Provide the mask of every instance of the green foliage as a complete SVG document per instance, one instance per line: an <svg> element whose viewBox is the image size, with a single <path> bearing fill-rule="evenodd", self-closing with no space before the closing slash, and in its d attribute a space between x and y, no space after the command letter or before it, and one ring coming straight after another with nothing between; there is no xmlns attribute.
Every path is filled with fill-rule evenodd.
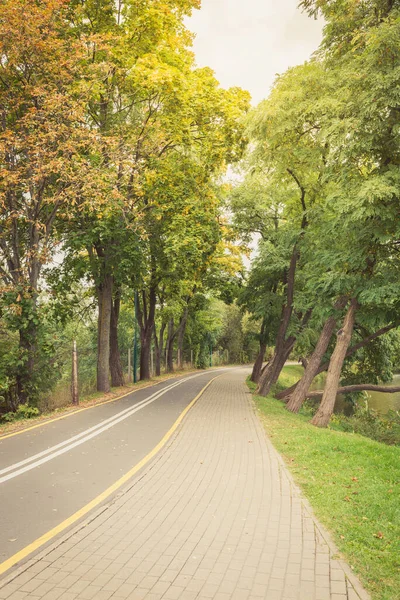
<svg viewBox="0 0 400 600"><path fill-rule="evenodd" d="M399 322L399 240L400 154L399 133L400 16L398 4L381 0L358 2L351 0L305 0L300 4L312 15L320 13L325 17L324 39L319 51L308 63L290 69L278 77L269 97L248 115L249 151L243 163L244 181L231 192L231 203L237 227L247 241L255 232L261 236L258 255L249 274L249 284L242 293L241 300L254 317L266 319L273 339L282 323L280 309L286 302L286 280L289 256L295 244L298 253L291 316L285 335L296 337L295 356L307 356L313 352L322 327L338 298L356 297L359 303L352 343L356 343L382 327ZM393 373L395 340L388 336L373 343L347 359L342 375L342 383L390 381ZM332 341L323 360L329 360L334 346ZM302 326L303 316L312 312L306 327ZM336 313L338 323L342 316L339 309Z"/></svg>
<svg viewBox="0 0 400 600"><path fill-rule="evenodd" d="M242 314L239 308L235 303L229 306L226 306L224 316L222 328L218 342L220 346L229 351L229 361L232 363L243 363L243 341Z"/></svg>
<svg viewBox="0 0 400 600"><path fill-rule="evenodd" d="M0 422L6 422L4 423L12 422L17 420L28 419L38 416L40 412L38 408L27 405L19 405L15 412L8 412L0 416Z"/></svg>
<svg viewBox="0 0 400 600"><path fill-rule="evenodd" d="M105 280L113 287L113 300L121 297L126 306L136 289L144 305L155 297L161 321L168 314L178 320L195 290L205 291L213 279L219 295L225 292L232 302L241 265L231 246L232 238L223 216L224 199L220 182L228 163L240 159L245 145L243 117L249 107L249 94L238 88L222 89L210 68L197 68L191 48L192 37L183 19L199 6L199 0L167 0L163 2L92 0L57 0L39 3L3 0L1 51L4 61L0 92L4 116L0 144L2 226L0 231L1 325L8 343L0 351L0 396L9 407L25 401L46 401L55 382L65 389L70 375L70 349L73 338L78 341L81 392L90 389L96 373L96 338L92 306L101 301ZM125 365L132 334L132 315L122 309L119 330L121 360ZM199 356L206 342L202 333L197 342ZM102 368L107 369L107 351L103 351ZM107 332L99 318L99 331Z"/></svg>
<svg viewBox="0 0 400 600"><path fill-rule="evenodd" d="M399 411L390 411L385 415L380 415L375 411L368 408L368 402L363 406L360 400L353 414L349 417L342 414L334 414L331 420L330 425L331 429L339 430L349 432L353 432L383 443L389 445L400 446L400 415Z"/></svg>

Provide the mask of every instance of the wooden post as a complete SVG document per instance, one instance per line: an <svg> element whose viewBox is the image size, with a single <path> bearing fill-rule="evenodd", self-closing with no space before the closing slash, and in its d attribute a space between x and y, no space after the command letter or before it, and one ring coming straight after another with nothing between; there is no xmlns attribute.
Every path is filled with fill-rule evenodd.
<svg viewBox="0 0 400 600"><path fill-rule="evenodd" d="M155 376L154 375L154 350L152 345L151 348L150 359L151 377Z"/></svg>
<svg viewBox="0 0 400 600"><path fill-rule="evenodd" d="M132 349L128 348L128 383L131 383L131 363L131 350Z"/></svg>
<svg viewBox="0 0 400 600"><path fill-rule="evenodd" d="M177 356L178 370L181 366L180 351L180 350L178 347L177 354Z"/></svg>
<svg viewBox="0 0 400 600"><path fill-rule="evenodd" d="M72 382L71 386L72 398L72 403L77 405L79 403L78 382L78 370L77 347L76 342L74 339L73 343L72 358Z"/></svg>
<svg viewBox="0 0 400 600"><path fill-rule="evenodd" d="M191 348L191 368L193 368L193 351Z"/></svg>

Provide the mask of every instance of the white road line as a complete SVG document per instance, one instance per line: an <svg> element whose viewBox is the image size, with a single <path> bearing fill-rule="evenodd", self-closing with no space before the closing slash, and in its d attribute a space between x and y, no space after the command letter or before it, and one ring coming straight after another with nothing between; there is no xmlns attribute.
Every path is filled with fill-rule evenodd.
<svg viewBox="0 0 400 600"><path fill-rule="evenodd" d="M14 470L21 466L25 465L54 451L83 437L105 425L108 423L113 421L124 414L130 413L134 409L159 395L163 391L167 391L175 387L176 383L170 385L162 390L159 390L147 398L128 408L121 411L86 430L70 438L69 438L58 444L48 448L19 462L13 464L1 470L0 471L0 475Z"/></svg>
<svg viewBox="0 0 400 600"><path fill-rule="evenodd" d="M205 374L201 373L186 378L172 384L163 389L156 392L147 398L139 402L132 407L126 409L88 429L58 444L19 462L0 470L0 474L9 473L0 478L0 484L16 477L53 459L97 436L124 420L156 400L172 389L194 378Z"/></svg>

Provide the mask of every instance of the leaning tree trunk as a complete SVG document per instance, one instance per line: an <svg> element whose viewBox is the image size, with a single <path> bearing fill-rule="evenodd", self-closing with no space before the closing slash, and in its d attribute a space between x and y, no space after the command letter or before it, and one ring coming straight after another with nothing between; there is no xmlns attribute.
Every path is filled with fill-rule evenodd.
<svg viewBox="0 0 400 600"><path fill-rule="evenodd" d="M391 394L400 392L400 386L392 386L369 384L355 384L339 387L338 386L337 393L340 394L346 394L363 391L371 391ZM317 398L323 396L324 390L314 390L307 393L307 398Z"/></svg>
<svg viewBox="0 0 400 600"><path fill-rule="evenodd" d="M357 300L352 297L342 328L338 331L336 345L330 361L326 382L322 399L317 412L310 423L319 427L327 427L334 409L341 372L343 364L351 339L354 327L355 315L358 305Z"/></svg>
<svg viewBox="0 0 400 600"><path fill-rule="evenodd" d="M257 391L256 393L262 396L267 396L270 391L272 386L277 382L280 374L294 346L296 339L292 335L276 350L272 359L260 376Z"/></svg>
<svg viewBox="0 0 400 600"><path fill-rule="evenodd" d="M110 327L110 356L109 361L111 377L111 385L114 387L124 386L124 378L118 342L118 325L120 309L120 290L117 289L114 300L111 304Z"/></svg>
<svg viewBox="0 0 400 600"><path fill-rule="evenodd" d="M322 359L327 349L336 325L336 317L333 315L326 320L314 351L306 364L305 370L303 376L296 387L295 390L286 406L286 409L297 414L306 398L307 393L312 382L318 371ZM334 309L337 310L344 307L346 300L341 298L335 304Z"/></svg>
<svg viewBox="0 0 400 600"><path fill-rule="evenodd" d="M258 383L261 373L263 363L267 346L265 343L260 342L260 347L259 352L255 361L250 379L253 383Z"/></svg>
<svg viewBox="0 0 400 600"><path fill-rule="evenodd" d="M372 334L368 336L359 342L348 348L345 359L346 358L352 355L360 349L366 346L373 341L379 337L383 335L394 328L398 327L400 323L395 322L378 330ZM299 382L297 382L289 387L283 390L276 395L276 399L284 400L290 397L294 392L298 386ZM320 374L327 371L329 367L329 361L319 366L316 375Z"/></svg>
<svg viewBox="0 0 400 600"><path fill-rule="evenodd" d="M275 361L274 369L271 375L270 384L271 386L276 384L284 366L290 355L293 349L296 339L294 336L290 336L286 341L283 351L276 362Z"/></svg>
<svg viewBox="0 0 400 600"><path fill-rule="evenodd" d="M287 358L294 344L295 339L290 348L289 352L286 352L289 340L285 340L293 309L294 285L297 262L299 255L296 244L293 249L286 281L286 302L282 307L281 320L276 340L274 355L270 364L264 371L260 378L257 390L257 394L264 396L268 394L272 386L277 380Z"/></svg>
<svg viewBox="0 0 400 600"><path fill-rule="evenodd" d="M98 287L98 337L97 360L97 390L106 393L110 391L109 370L110 346L110 336L111 314L112 301L113 283L111 275L106 275L101 283Z"/></svg>

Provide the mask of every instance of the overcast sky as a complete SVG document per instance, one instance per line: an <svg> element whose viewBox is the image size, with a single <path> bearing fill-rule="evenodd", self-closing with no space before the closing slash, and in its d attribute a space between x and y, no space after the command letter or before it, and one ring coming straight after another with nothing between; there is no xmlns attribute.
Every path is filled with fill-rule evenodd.
<svg viewBox="0 0 400 600"><path fill-rule="evenodd" d="M249 90L255 105L268 95L276 74L284 72L288 67L303 63L317 47L321 39L322 31L322 22L314 20L301 13L297 8L298 0L202 0L202 9L194 12L193 16L186 21L189 29L196 34L194 48L198 66L211 66L223 87L238 86Z"/></svg>

